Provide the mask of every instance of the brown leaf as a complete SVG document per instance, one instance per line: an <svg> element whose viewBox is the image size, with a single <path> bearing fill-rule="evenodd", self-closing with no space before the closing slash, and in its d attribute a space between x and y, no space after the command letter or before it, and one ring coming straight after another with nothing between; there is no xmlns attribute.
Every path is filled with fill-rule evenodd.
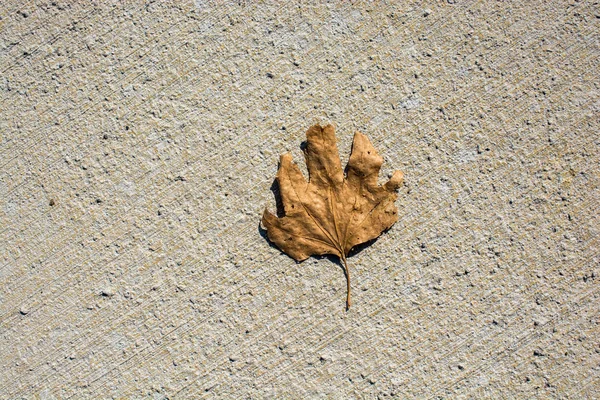
<svg viewBox="0 0 600 400"><path fill-rule="evenodd" d="M265 209L262 222L271 241L297 261L302 261L313 255L329 254L338 256L343 262L347 281L346 309L350 308L350 276L346 259L352 247L376 238L384 231L390 228L398 220L397 209L394 202L397 198L396 190L402 183L403 173L397 170L384 186L377 185L378 174L383 161L366 136L358 132L354 136L351 155L344 175L336 144L334 127L330 125L323 127L316 125L307 130L307 145L304 150L309 176L308 183L288 152L281 156L277 179L285 216L278 218Z"/></svg>

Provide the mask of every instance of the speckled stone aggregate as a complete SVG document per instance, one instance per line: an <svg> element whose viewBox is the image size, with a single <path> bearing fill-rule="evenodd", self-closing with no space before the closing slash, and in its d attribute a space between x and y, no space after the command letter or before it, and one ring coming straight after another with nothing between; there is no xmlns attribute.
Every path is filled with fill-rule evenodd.
<svg viewBox="0 0 600 400"><path fill-rule="evenodd" d="M0 3L0 398L170 398L366 398L451 398L600 398L600 138L600 7L591 1L330 2L86 2L4 1ZM289 151L300 161L305 130L315 123L335 123L342 164L346 163L355 130L367 134L384 159L381 181L394 169L404 171L405 183L398 193L399 220L392 229L348 260L353 279L353 306L345 312L345 279L341 267L330 258L313 258L298 264L268 243L258 226L263 209L276 207L271 187L280 154Z"/></svg>

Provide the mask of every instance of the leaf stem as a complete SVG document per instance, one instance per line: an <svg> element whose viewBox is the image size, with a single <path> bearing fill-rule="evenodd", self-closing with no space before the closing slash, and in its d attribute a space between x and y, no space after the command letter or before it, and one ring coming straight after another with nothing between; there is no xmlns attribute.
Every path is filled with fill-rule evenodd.
<svg viewBox="0 0 600 400"><path fill-rule="evenodd" d="M351 293L350 278L350 274L345 255L342 255L341 259L342 259L344 265L346 278L347 280L347 290L346 307L346 311L348 311L350 307L351 303Z"/></svg>

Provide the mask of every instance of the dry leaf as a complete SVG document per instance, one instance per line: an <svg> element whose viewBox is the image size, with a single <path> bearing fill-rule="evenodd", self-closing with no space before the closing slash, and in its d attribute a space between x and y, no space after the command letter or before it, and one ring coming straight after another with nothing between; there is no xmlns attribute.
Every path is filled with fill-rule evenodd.
<svg viewBox="0 0 600 400"><path fill-rule="evenodd" d="M267 230L268 238L283 251L299 262L313 255L329 254L338 256L343 262L347 281L346 309L350 308L350 276L346 259L352 247L376 238L384 231L390 228L398 220L397 209L394 202L397 198L396 190L402 184L403 173L397 170L384 186L377 185L378 174L383 161L366 136L358 132L354 136L351 154L344 175L336 145L335 130L332 125L322 127L316 124L307 131L307 145L304 151L309 177L308 183L288 152L281 156L277 179L285 216L278 218L265 209L261 222Z"/></svg>

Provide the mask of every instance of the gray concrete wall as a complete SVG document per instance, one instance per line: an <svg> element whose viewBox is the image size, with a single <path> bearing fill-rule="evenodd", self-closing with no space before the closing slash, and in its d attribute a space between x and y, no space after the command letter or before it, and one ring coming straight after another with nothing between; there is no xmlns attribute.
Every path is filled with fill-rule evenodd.
<svg viewBox="0 0 600 400"><path fill-rule="evenodd" d="M594 398L600 397L599 284L599 9L592 1L485 2L457 1L424 5L419 2L331 3L239 3L100 2L95 6L70 1L2 2L0 13L0 398ZM368 135L385 160L381 178L397 168L404 172L406 184L399 191L400 220L389 232L348 260L353 278L353 307L344 311L345 281L341 268L330 259L312 258L299 264L269 245L257 227L264 207L276 207L271 188L280 154L290 150L304 169L300 147L306 129L316 122L336 124L342 163L347 161L352 136L357 129Z"/></svg>

